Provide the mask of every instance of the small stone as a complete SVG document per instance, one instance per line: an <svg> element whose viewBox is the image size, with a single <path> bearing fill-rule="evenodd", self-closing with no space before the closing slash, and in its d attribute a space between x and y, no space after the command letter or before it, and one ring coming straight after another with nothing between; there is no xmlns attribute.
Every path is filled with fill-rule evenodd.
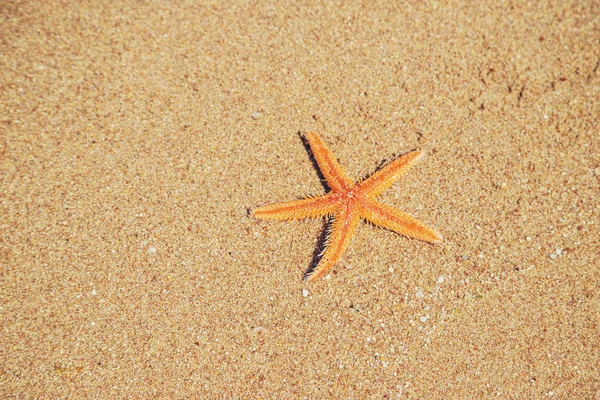
<svg viewBox="0 0 600 400"><path fill-rule="evenodd" d="M549 255L550 258L554 260L555 258L556 260L557 256L555 253L553 253Z"/></svg>
<svg viewBox="0 0 600 400"><path fill-rule="evenodd" d="M443 276L439 276L437 280L437 281L439 284L443 283L445 278Z"/></svg>
<svg viewBox="0 0 600 400"><path fill-rule="evenodd" d="M302 293L303 297L308 297L309 293L307 289L302 289Z"/></svg>
<svg viewBox="0 0 600 400"><path fill-rule="evenodd" d="M251 114L251 118L255 120L256 120L261 117L261 113L259 112L255 112Z"/></svg>

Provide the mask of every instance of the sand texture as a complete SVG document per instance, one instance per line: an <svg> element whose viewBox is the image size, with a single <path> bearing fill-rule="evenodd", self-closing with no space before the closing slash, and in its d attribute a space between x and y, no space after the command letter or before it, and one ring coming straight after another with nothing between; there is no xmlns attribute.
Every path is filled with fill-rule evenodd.
<svg viewBox="0 0 600 400"><path fill-rule="evenodd" d="M227 1L4 1L0 2L0 321L0 397L25 399L226 398L326 399L600 399L600 1L341 1L337 2ZM322 240L326 221L262 221L251 217L254 207L326 192L301 135L310 130L318 132L353 180L365 177L401 155L418 148L427 155L378 200L413 215L444 235L443 243L433 245L362 223L331 275L311 283L301 280Z"/></svg>

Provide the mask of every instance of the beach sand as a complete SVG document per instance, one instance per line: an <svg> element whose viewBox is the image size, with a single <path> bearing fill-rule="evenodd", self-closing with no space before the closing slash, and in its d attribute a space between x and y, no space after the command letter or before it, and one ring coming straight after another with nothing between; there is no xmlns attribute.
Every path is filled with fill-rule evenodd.
<svg viewBox="0 0 600 400"><path fill-rule="evenodd" d="M600 233L600 5L597 1L403 2L220 2L104 1L4 1L0 7L1 316L0 393L2 398L334 398L345 399L525 398L600 399ZM380 197L380 201L417 217L444 235L442 244L430 245L363 223L330 276L309 284L302 280L322 239L325 220L265 222L251 217L254 207L326 192L300 134L311 130L319 133L351 177L358 180L408 151L420 149L428 155Z"/></svg>

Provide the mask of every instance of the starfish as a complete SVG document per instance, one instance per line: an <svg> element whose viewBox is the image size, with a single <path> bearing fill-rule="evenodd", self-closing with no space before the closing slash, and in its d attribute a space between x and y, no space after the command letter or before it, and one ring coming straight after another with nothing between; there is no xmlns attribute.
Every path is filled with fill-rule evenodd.
<svg viewBox="0 0 600 400"><path fill-rule="evenodd" d="M328 273L339 259L347 247L356 228L361 219L405 236L433 243L441 241L441 235L418 220L407 214L378 202L374 199L388 188L422 157L422 153L418 151L408 153L396 159L363 181L355 183L349 178L320 137L315 132L308 132L305 136L319 168L330 191L324 195L260 207L254 210L254 217L266 220L297 220L327 217L332 220L320 261L314 269L305 274L305 279L312 281Z"/></svg>

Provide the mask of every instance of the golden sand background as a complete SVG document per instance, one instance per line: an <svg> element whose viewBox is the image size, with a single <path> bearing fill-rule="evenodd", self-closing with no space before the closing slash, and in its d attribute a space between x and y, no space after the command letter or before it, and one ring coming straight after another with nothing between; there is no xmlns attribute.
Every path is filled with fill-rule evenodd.
<svg viewBox="0 0 600 400"><path fill-rule="evenodd" d="M535 398L600 399L599 155L600 75L600 2L590 1L319 2L4 1L0 4L1 272L0 394L4 398ZM416 148L429 155L382 196L381 201L417 216L444 234L444 243L433 246L363 224L331 277L309 285L300 279L311 262L324 222L264 222L253 219L248 212L258 205L324 192L298 132L319 131L350 175L357 178L373 172L385 162Z"/></svg>

